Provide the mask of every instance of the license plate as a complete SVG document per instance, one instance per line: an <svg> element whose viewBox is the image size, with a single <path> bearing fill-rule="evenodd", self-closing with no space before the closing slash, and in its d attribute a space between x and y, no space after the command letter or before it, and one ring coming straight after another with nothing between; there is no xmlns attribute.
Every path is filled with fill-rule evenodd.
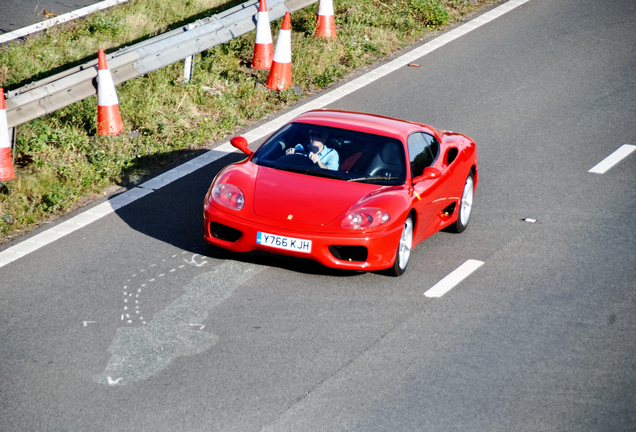
<svg viewBox="0 0 636 432"><path fill-rule="evenodd" d="M282 236L280 236L262 232L257 232L257 236L256 240L257 244L285 250L307 253L311 252L312 243L311 240L300 239Z"/></svg>

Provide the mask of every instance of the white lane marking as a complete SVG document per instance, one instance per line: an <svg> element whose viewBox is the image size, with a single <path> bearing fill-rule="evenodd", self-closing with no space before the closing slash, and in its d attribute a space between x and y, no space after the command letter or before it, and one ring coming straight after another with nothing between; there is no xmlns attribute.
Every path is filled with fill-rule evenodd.
<svg viewBox="0 0 636 432"><path fill-rule="evenodd" d="M237 151L228 141L221 145L193 159L91 209L3 251L0 254L0 268L12 262L123 207L233 152ZM289 121L306 111L321 108L340 99L404 66L409 64L442 46L480 27L523 4L530 0L511 0L506 3L428 42L350 82L343 85L271 121L244 134L248 142L253 142L272 133Z"/></svg>
<svg viewBox="0 0 636 432"><path fill-rule="evenodd" d="M590 173L603 174L615 165L628 156L634 151L636 150L636 145L624 144L618 149L602 161L589 170Z"/></svg>
<svg viewBox="0 0 636 432"><path fill-rule="evenodd" d="M484 262L476 260L468 260L424 293L424 295L430 298L437 298L442 296L453 288L484 264Z"/></svg>
<svg viewBox="0 0 636 432"><path fill-rule="evenodd" d="M127 2L130 0L106 0L91 6L90 6L48 19L45 21L32 25L7 33L0 35L0 44L12 40L46 29L61 23L71 21L82 17L92 13L98 11L114 6L121 3Z"/></svg>

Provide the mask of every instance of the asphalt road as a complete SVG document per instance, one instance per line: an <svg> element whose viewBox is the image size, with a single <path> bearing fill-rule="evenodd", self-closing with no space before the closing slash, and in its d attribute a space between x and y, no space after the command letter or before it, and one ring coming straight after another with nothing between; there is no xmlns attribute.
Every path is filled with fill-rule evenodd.
<svg viewBox="0 0 636 432"><path fill-rule="evenodd" d="M46 8L47 14L61 15L67 13L101 2L103 0L0 0L0 34L20 29L40 22L46 18L42 11Z"/></svg>
<svg viewBox="0 0 636 432"><path fill-rule="evenodd" d="M0 429L10 431L314 431L634 431L636 425L636 151L602 175L587 171L624 144L636 144L636 55L636 3L632 1L532 0L416 61L420 68L404 67L333 103L330 108L361 110L423 122L470 135L479 145L480 178L470 226L461 236L440 232L416 247L406 274L397 279L371 273L342 273L309 263L270 258L232 256L209 249L201 239L202 199L217 170L241 156L230 155L0 269ZM485 264L441 298L428 298L422 294L470 258Z"/></svg>

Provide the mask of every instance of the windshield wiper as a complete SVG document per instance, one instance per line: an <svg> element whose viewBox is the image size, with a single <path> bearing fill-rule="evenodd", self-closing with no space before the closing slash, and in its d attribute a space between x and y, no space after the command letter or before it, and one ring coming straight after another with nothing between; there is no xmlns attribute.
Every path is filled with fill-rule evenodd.
<svg viewBox="0 0 636 432"><path fill-rule="evenodd" d="M346 181L353 182L364 181L385 180L398 180L399 178L400 177L390 176L372 176L370 177L364 177L349 179Z"/></svg>

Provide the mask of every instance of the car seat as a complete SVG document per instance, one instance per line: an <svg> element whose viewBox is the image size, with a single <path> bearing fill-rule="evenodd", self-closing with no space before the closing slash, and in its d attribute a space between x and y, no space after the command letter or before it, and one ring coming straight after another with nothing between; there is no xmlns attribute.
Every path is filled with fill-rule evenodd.
<svg viewBox="0 0 636 432"><path fill-rule="evenodd" d="M376 154L370 163L366 171L367 176L374 176L401 177L403 170L403 166L401 154L403 150L396 142L390 142L383 145L382 149Z"/></svg>

